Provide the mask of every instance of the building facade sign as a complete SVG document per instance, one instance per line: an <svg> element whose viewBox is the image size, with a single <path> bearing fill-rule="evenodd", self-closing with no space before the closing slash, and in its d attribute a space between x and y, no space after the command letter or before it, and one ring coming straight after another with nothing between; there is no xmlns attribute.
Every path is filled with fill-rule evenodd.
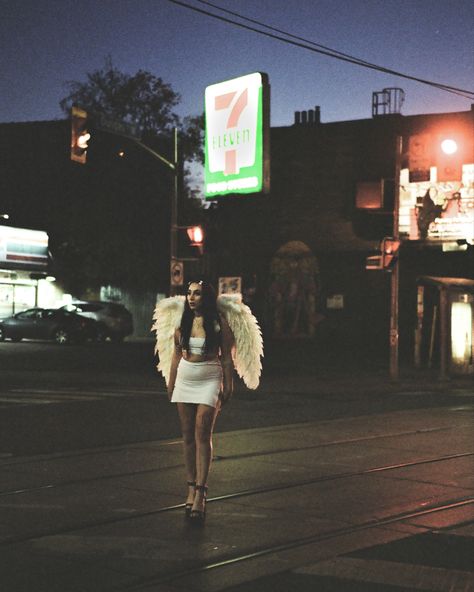
<svg viewBox="0 0 474 592"><path fill-rule="evenodd" d="M46 232L42 231L4 226L0 226L0 266L9 269L20 269L34 271L46 271L48 264L48 236Z"/></svg>
<svg viewBox="0 0 474 592"><path fill-rule="evenodd" d="M449 242L463 240L469 243L474 243L474 164L463 164L462 169L462 181L438 181L436 167L431 167L430 180L417 182L411 181L408 169L402 169L400 179L399 231L401 238L407 240L418 240L430 242Z"/></svg>
<svg viewBox="0 0 474 592"><path fill-rule="evenodd" d="M255 73L209 86L205 90L205 115L206 119L205 140L205 195L208 200L227 194L249 194L269 191L269 88L267 75L262 73Z"/></svg>

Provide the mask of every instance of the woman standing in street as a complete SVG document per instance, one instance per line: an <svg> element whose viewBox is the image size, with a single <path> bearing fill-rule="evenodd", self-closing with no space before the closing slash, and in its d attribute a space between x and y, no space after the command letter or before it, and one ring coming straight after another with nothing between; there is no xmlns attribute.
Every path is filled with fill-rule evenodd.
<svg viewBox="0 0 474 592"><path fill-rule="evenodd" d="M227 321L218 311L216 296L212 286L202 281L189 283L184 305L184 309L179 327L174 331L174 346L167 388L170 401L177 404L183 438L184 458L187 477L188 492L185 507L186 517L196 524L204 523L207 491L207 483L212 457L212 435L215 422L221 406L230 399L233 389L233 364L231 354L234 337Z"/></svg>

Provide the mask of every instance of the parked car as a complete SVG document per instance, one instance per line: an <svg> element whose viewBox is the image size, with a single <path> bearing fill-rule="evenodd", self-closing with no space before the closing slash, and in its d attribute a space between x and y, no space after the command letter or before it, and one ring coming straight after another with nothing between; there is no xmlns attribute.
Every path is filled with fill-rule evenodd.
<svg viewBox="0 0 474 592"><path fill-rule="evenodd" d="M89 339L97 339L97 322L82 317L72 312L59 309L32 308L0 320L0 342L7 338L13 341L20 341L24 338L53 340L57 343L62 345L72 342L83 342Z"/></svg>
<svg viewBox="0 0 474 592"><path fill-rule="evenodd" d="M108 337L111 341L120 342L127 336L133 334L133 317L126 307L120 304L106 301L74 301L70 304L61 308L87 318L95 320L98 324L98 340L105 341Z"/></svg>

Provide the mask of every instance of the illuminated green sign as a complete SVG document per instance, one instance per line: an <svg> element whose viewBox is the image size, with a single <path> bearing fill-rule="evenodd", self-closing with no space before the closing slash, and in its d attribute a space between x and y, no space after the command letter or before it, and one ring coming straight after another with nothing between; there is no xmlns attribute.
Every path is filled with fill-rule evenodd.
<svg viewBox="0 0 474 592"><path fill-rule="evenodd" d="M267 75L262 73L255 73L209 86L205 90L205 113L206 119L205 142L205 193L207 200L228 194L249 194L269 191L269 88Z"/></svg>

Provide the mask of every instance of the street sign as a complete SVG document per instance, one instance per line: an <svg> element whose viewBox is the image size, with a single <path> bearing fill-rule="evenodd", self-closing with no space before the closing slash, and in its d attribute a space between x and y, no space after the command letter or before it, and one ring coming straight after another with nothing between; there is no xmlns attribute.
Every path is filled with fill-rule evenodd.
<svg viewBox="0 0 474 592"><path fill-rule="evenodd" d="M141 139L141 135L139 126L134 124L113 120L108 118L102 114L94 114L93 117L94 125L101 130L110 132L117 135L134 139L139 140Z"/></svg>
<svg viewBox="0 0 474 592"><path fill-rule="evenodd" d="M218 295L227 294L242 294L242 277L219 277L218 284Z"/></svg>
<svg viewBox="0 0 474 592"><path fill-rule="evenodd" d="M177 260L175 259L171 261L170 272L170 282L171 286L183 286L184 280L184 266L183 261Z"/></svg>
<svg viewBox="0 0 474 592"><path fill-rule="evenodd" d="M375 255L366 257L365 269L368 270L382 270L383 268L383 259L382 255L378 254L380 255Z"/></svg>

